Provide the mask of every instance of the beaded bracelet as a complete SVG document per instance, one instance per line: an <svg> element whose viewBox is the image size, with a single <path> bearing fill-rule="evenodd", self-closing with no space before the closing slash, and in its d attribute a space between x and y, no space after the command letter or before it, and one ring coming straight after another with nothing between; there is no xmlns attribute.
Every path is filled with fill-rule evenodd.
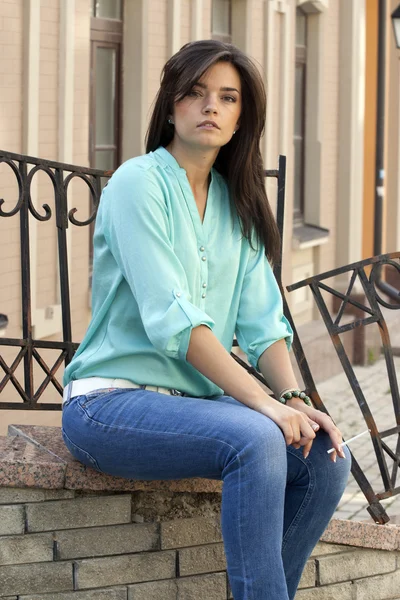
<svg viewBox="0 0 400 600"><path fill-rule="evenodd" d="M304 403L308 405L308 406L312 406L311 400L309 396L304 392L298 389L288 389L290 390L285 390L281 393L279 398L279 402L286 404L288 400L289 400L294 397L302 399Z"/></svg>

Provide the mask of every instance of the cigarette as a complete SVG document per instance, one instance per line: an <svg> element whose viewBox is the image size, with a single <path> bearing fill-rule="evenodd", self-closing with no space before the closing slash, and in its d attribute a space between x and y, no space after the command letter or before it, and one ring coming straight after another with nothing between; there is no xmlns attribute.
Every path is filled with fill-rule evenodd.
<svg viewBox="0 0 400 600"><path fill-rule="evenodd" d="M364 431L351 438L346 441L341 443L339 446L340 447L347 445L354 440L365 434L370 432L371 430L368 429ZM327 451L328 455L336 450L335 448L332 448Z"/></svg>

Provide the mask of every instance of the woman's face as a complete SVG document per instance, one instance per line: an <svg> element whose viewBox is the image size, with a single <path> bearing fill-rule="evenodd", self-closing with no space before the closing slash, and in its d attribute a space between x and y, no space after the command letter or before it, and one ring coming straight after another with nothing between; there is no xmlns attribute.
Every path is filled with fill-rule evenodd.
<svg viewBox="0 0 400 600"><path fill-rule="evenodd" d="M200 79L193 87L189 94L180 101L175 103L172 118L175 132L173 141L203 149L218 149L229 142L234 132L238 128L242 105L241 94L241 83L239 74L235 67L229 62L218 62L207 70Z"/></svg>

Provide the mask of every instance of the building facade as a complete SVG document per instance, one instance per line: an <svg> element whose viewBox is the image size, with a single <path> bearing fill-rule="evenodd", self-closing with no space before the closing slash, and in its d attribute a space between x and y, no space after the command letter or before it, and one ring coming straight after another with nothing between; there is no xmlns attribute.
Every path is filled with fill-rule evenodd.
<svg viewBox="0 0 400 600"><path fill-rule="evenodd" d="M232 42L254 58L265 80L268 99L265 134L261 145L266 169L276 169L279 154L287 155L286 219L283 246L283 280L286 285L324 271L373 255L374 227L378 0L0 0L0 147L8 151L85 166L114 170L124 160L142 153L150 112L159 85L161 70L166 60L186 42L213 37ZM400 249L399 132L399 59L389 22L396 0L387 0L386 116L386 175L384 189L383 252ZM32 317L35 339L58 339L62 327L58 285L56 229L53 222L31 222ZM8 336L21 336L18 218L0 219L0 269L3 284L0 289L0 311L9 316ZM90 317L90 228L71 227L68 233L70 259L73 332L75 341L81 340ZM297 325L305 324L318 317L308 290L287 295ZM32 198L39 212L44 202L54 209L51 183L45 173L37 173L32 180ZM6 210L15 205L18 190L8 167L0 165L1 196ZM70 202L84 219L90 210L88 194L84 184L74 180L70 192ZM266 185L271 204L275 206L276 189L272 183Z"/></svg>

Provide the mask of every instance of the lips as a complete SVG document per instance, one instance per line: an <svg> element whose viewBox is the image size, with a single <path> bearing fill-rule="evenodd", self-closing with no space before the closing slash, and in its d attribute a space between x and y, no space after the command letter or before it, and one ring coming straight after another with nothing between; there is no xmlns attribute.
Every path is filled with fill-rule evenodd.
<svg viewBox="0 0 400 600"><path fill-rule="evenodd" d="M203 127L213 129L213 128L220 129L216 123L214 121L206 120L199 124L198 127Z"/></svg>

